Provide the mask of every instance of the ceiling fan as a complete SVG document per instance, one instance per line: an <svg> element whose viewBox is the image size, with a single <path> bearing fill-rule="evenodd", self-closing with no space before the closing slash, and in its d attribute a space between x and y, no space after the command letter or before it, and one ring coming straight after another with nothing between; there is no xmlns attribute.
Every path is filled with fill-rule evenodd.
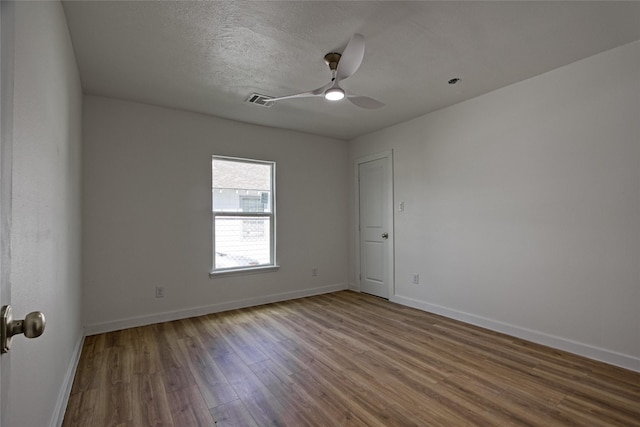
<svg viewBox="0 0 640 427"><path fill-rule="evenodd" d="M271 103L288 99L314 97L323 97L328 100L333 101L338 101L346 97L350 101L354 104L360 107L370 109L375 109L385 106L382 102L369 97L348 93L340 87L340 82L346 79L355 73L361 65L364 55L365 45L364 36L356 33L352 37L344 50L342 54L334 52L329 53L324 56L324 60L330 68L332 75L331 81L325 85L314 90L286 96L273 98L268 100Z"/></svg>

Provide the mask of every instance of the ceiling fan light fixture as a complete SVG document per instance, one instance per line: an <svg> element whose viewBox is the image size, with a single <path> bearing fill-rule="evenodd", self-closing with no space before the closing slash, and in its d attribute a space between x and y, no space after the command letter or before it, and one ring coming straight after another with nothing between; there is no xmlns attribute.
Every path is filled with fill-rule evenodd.
<svg viewBox="0 0 640 427"><path fill-rule="evenodd" d="M337 101L343 99L345 96L345 91L338 87L332 87L326 91L324 95L325 99L329 100L330 101Z"/></svg>

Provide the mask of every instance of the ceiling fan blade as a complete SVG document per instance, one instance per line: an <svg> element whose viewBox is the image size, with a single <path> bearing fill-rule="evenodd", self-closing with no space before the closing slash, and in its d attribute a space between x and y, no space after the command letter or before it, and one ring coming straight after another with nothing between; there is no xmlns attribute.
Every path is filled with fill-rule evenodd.
<svg viewBox="0 0 640 427"><path fill-rule="evenodd" d="M270 102L274 102L287 99L302 98L321 96L323 95L327 88L331 86L333 82L329 82L329 83L321 87L311 91L290 95L274 98L267 100Z"/></svg>
<svg viewBox="0 0 640 427"><path fill-rule="evenodd" d="M301 98L313 97L320 96L319 94L313 93L316 91L309 91L311 92L307 92L290 95L275 98L269 99L268 98L268 102L274 102L288 99Z"/></svg>
<svg viewBox="0 0 640 427"><path fill-rule="evenodd" d="M385 104L375 99L369 97L363 96L353 95L349 95L348 98L352 103L360 107L368 109L375 109L383 107Z"/></svg>
<svg viewBox="0 0 640 427"><path fill-rule="evenodd" d="M357 71L361 64L364 56L365 46L365 40L363 35L356 33L352 37L341 56L336 73L336 80L339 81L343 80L349 77Z"/></svg>

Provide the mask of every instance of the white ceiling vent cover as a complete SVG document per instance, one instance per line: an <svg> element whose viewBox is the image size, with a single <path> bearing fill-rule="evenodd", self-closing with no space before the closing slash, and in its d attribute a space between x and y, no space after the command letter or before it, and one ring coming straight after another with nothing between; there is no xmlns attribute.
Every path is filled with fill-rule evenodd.
<svg viewBox="0 0 640 427"><path fill-rule="evenodd" d="M274 103L269 101L274 98L269 96L259 94L257 93L252 93L246 100L246 102L253 104L259 105L267 108L271 107Z"/></svg>

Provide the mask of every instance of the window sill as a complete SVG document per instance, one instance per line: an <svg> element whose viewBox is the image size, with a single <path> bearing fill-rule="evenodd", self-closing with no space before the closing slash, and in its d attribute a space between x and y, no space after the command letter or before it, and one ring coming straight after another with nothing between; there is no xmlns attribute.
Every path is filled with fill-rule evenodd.
<svg viewBox="0 0 640 427"><path fill-rule="evenodd" d="M279 270L279 265L269 265L269 266L246 268L240 269L235 269L215 271L209 271L209 278L212 279L216 278L234 276L274 272Z"/></svg>

